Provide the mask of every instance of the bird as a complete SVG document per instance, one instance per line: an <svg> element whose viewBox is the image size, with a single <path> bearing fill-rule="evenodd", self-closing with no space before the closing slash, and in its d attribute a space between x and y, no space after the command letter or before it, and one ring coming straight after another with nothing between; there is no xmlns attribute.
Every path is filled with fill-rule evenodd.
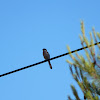
<svg viewBox="0 0 100 100"><path fill-rule="evenodd" d="M50 59L50 55L46 49L45 48L42 49L43 51L44 60L45 59L47 60ZM51 65L50 61L48 61L50 68L51 69L52 69L52 65Z"/></svg>

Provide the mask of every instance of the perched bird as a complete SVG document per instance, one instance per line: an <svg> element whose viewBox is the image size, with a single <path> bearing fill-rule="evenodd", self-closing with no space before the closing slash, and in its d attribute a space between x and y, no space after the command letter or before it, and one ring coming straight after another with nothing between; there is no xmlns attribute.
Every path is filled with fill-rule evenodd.
<svg viewBox="0 0 100 100"><path fill-rule="evenodd" d="M50 56L46 49L44 47L43 52L44 59L48 60L49 58L50 60ZM48 62L50 67L52 70L52 66L49 60Z"/></svg>

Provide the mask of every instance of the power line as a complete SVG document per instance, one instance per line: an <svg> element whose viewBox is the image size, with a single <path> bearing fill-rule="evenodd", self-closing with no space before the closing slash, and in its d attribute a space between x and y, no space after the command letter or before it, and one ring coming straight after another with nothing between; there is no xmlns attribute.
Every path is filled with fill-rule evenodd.
<svg viewBox="0 0 100 100"><path fill-rule="evenodd" d="M100 44L100 42L98 42L92 45L87 46L76 50L66 53L60 55L49 59L47 60L41 61L37 63L30 65L29 65L25 67L14 70L0 75L0 77L8 75L15 72L20 71L27 68L40 64L46 62L46 61L55 59L69 54L71 53L75 53L74 52L82 50L95 45Z"/></svg>

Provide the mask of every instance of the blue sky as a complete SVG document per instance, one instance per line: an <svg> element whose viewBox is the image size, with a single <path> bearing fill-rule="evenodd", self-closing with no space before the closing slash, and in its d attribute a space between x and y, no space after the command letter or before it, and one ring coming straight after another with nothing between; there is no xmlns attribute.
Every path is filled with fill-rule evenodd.
<svg viewBox="0 0 100 100"><path fill-rule="evenodd" d="M100 23L100 1L98 0L94 1L88 0L81 1L83 0L72 1L64 0L1 0L0 3L0 47L1 45L0 54L0 63L1 61L0 74L1 74L32 64L43 60L42 49L45 48L49 51L51 57L53 57L67 52L66 45L70 45L72 51L81 47L79 36L80 33L81 35L80 22L82 20L84 20L84 22L86 30L86 34L88 37L88 34L91 30L94 25L96 31L100 32L100 27L99 29ZM0 78L0 96L1 100L67 100L67 96L70 95L74 100L74 97L71 90L70 85L71 84L75 85L81 98L83 98L83 95L80 89L77 84L73 79L70 73L69 68L69 64L66 63L66 59L70 59L70 57L69 56L65 56L51 61L53 67L52 71L49 67L48 63L46 62L42 64L11 74ZM80 53L82 54L82 50Z"/></svg>

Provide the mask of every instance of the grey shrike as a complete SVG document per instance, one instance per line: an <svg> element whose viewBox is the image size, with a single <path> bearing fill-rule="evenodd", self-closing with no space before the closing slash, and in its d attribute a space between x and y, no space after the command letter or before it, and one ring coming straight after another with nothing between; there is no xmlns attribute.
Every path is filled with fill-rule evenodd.
<svg viewBox="0 0 100 100"><path fill-rule="evenodd" d="M44 60L45 59L47 60L50 59L50 56L47 50L44 48L43 51ZM49 60L48 62L50 67L52 70L52 66Z"/></svg>

